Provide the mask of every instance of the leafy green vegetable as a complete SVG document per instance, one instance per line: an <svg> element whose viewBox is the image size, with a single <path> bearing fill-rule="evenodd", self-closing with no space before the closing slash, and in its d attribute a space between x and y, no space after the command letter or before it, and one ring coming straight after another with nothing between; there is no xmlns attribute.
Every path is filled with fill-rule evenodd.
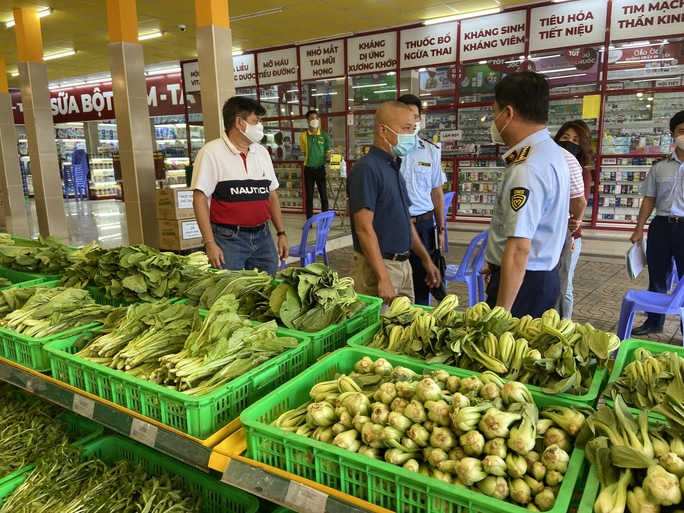
<svg viewBox="0 0 684 513"><path fill-rule="evenodd" d="M39 237L37 241L29 240L13 239L6 233L0 239L0 266L19 271L51 275L64 274L68 267L79 262L91 252L100 247L94 242L74 251L67 246L56 236L52 236L45 238Z"/></svg>

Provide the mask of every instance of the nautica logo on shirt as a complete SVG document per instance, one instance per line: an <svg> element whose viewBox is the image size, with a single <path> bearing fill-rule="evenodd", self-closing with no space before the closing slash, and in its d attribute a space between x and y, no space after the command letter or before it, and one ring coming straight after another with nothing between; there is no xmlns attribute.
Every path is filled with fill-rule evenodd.
<svg viewBox="0 0 684 513"><path fill-rule="evenodd" d="M230 187L230 193L234 195L241 195L262 194L268 194L268 187Z"/></svg>

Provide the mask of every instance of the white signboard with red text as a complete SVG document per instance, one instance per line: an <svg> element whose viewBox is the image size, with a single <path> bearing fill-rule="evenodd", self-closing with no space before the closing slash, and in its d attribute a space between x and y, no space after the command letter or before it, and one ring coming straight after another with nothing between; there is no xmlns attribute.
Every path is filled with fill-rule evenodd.
<svg viewBox="0 0 684 513"><path fill-rule="evenodd" d="M387 33L352 38L347 41L347 72L350 75L363 74L370 74L389 71L395 71L397 64L397 32L389 32Z"/></svg>
<svg viewBox="0 0 684 513"><path fill-rule="evenodd" d="M521 10L513 12L463 20L461 24L460 39L460 60L464 61L499 57L511 55L519 55L524 53L525 47L526 21L526 10Z"/></svg>
<svg viewBox="0 0 684 513"><path fill-rule="evenodd" d="M280 83L297 82L297 52L296 48L290 48L288 49L257 53L257 62L259 82L260 85L266 85Z"/></svg>
<svg viewBox="0 0 684 513"><path fill-rule="evenodd" d="M584 46L594 44L602 44L605 39L606 17L607 6L604 0L590 0L579 2L556 3L548 6L531 9L530 28L530 52L536 52L561 47Z"/></svg>
<svg viewBox="0 0 684 513"><path fill-rule="evenodd" d="M457 35L457 23L445 23L404 30L400 32L400 65L402 69L418 67L424 67L447 63L452 63L456 61Z"/></svg>
<svg viewBox="0 0 684 513"><path fill-rule="evenodd" d="M344 76L345 72L344 63L344 39L303 46L299 47L299 54L301 70L301 77L302 81L330 78Z"/></svg>
<svg viewBox="0 0 684 513"><path fill-rule="evenodd" d="M610 31L611 29L611 41L629 40L634 41L654 37L679 36L684 35L684 0L645 1L641 0L613 0L612 5Z"/></svg>

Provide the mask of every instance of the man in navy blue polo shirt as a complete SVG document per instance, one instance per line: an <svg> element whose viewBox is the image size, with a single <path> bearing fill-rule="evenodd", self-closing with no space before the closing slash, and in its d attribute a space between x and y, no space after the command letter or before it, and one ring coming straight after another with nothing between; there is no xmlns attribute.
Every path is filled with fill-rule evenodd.
<svg viewBox="0 0 684 513"><path fill-rule="evenodd" d="M409 211L410 202L404 180L400 173L401 157L408 155L415 146L414 130L415 122L412 110L403 103L392 101L382 104L376 113L374 124L374 141L369 152L355 163L348 176L347 191L350 203L352 236L355 253L351 265L351 273L357 293L378 296L388 305L396 296L403 295L415 301L411 266L408 260L411 250L419 257L426 271L425 283L430 287L438 286L440 280L440 273L416 233Z"/></svg>

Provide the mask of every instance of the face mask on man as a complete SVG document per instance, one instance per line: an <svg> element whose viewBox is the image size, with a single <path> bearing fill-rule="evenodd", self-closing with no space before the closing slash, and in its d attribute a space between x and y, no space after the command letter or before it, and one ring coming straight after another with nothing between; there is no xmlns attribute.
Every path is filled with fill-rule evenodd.
<svg viewBox="0 0 684 513"><path fill-rule="evenodd" d="M264 136L264 128L261 122L257 123L256 125L252 125L245 120L243 120L246 125L245 131L241 131L250 141L256 144L260 143Z"/></svg>
<svg viewBox="0 0 684 513"><path fill-rule="evenodd" d="M508 122L500 132L495 123L496 119L506 110L502 110L493 121L490 128L490 133L493 144L505 144L505 143L501 135L504 129L508 126Z"/></svg>
<svg viewBox="0 0 684 513"><path fill-rule="evenodd" d="M396 156L405 156L409 154L415 147L415 134L398 134L387 125L383 125L397 136L397 145L392 145L385 139L384 139L390 147L391 153Z"/></svg>
<svg viewBox="0 0 684 513"><path fill-rule="evenodd" d="M568 140L556 142L559 146L565 149L573 155L577 160L581 154L581 150L580 146Z"/></svg>
<svg viewBox="0 0 684 513"><path fill-rule="evenodd" d="M418 135L419 131L420 131L421 125L420 121L419 121L417 122L416 122L414 130L414 135Z"/></svg>
<svg viewBox="0 0 684 513"><path fill-rule="evenodd" d="M681 135L675 138L675 143L677 147L678 148L683 151L684 151L684 135Z"/></svg>
<svg viewBox="0 0 684 513"><path fill-rule="evenodd" d="M318 119L312 119L309 124L311 128L316 129L318 129L320 125L320 120Z"/></svg>

